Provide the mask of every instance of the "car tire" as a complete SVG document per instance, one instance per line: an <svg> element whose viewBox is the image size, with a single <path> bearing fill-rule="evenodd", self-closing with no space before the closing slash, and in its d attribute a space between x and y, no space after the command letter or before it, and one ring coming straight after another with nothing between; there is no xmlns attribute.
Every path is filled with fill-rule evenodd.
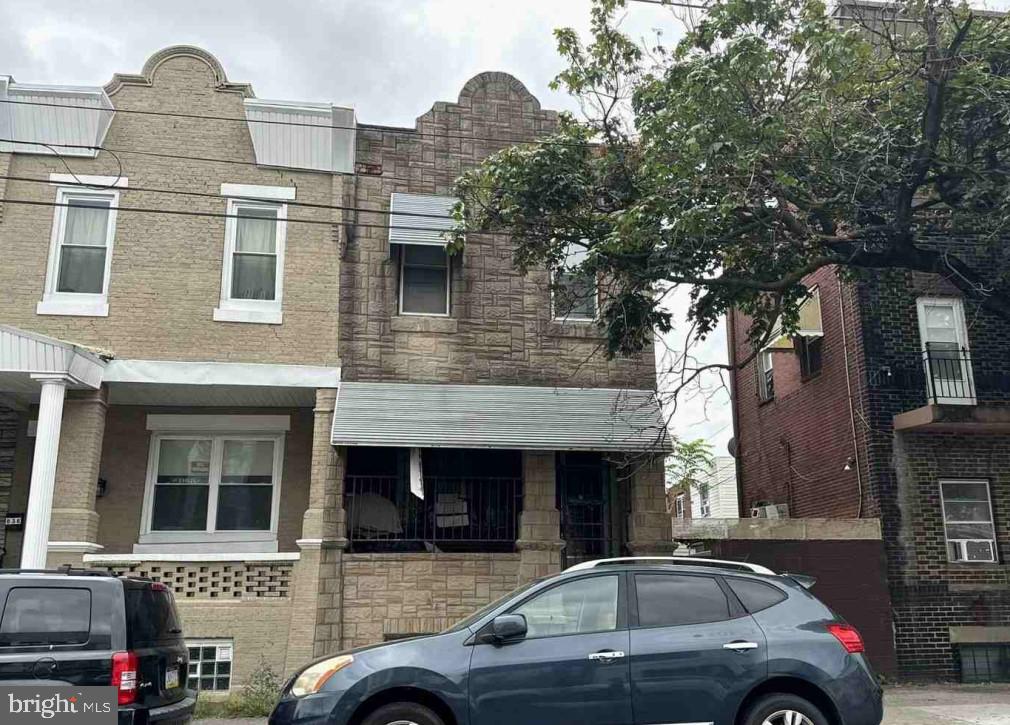
<svg viewBox="0 0 1010 725"><path fill-rule="evenodd" d="M383 705L371 713L363 720L362 725L444 725L442 719L427 707L416 703L404 702Z"/></svg>
<svg viewBox="0 0 1010 725"><path fill-rule="evenodd" d="M748 709L747 714L743 720L743 725L830 725L829 721L819 708L804 698L795 695L783 693L774 693L763 696Z"/></svg>

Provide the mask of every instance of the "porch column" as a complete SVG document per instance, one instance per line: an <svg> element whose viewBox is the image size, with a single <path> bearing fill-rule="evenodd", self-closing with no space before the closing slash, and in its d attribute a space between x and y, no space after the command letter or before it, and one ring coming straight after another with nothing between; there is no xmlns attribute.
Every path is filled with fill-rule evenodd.
<svg viewBox="0 0 1010 725"><path fill-rule="evenodd" d="M302 554L296 566L291 625L288 638L287 667L290 671L312 658L340 650L342 605L341 573L343 552L347 545L343 501L345 451L330 444L337 389L321 388L316 391L309 498L308 507L303 517L302 538L297 541Z"/></svg>
<svg viewBox="0 0 1010 725"><path fill-rule="evenodd" d="M561 539L560 514L556 506L555 452L523 451L523 509L520 519L520 535L516 544L520 554L519 584L560 571L561 563L561 551L564 545Z"/></svg>
<svg viewBox="0 0 1010 725"><path fill-rule="evenodd" d="M83 554L100 552L102 548L98 543L99 515L96 510L97 486L100 470L108 405L106 388L94 390L72 391L67 395L64 406L63 427L55 479L55 500L49 534L47 563L50 567L64 565L81 566Z"/></svg>
<svg viewBox="0 0 1010 725"><path fill-rule="evenodd" d="M41 383L41 396L37 424L37 431L22 547L21 568L40 569L46 567L50 524L52 511L56 472L66 386L70 379L66 376L31 376Z"/></svg>
<svg viewBox="0 0 1010 725"><path fill-rule="evenodd" d="M630 554L635 556L668 555L672 554L676 547L672 535L672 521L666 507L665 474L663 457L651 456L646 460L631 460L626 463L635 471L630 482L631 488L631 510L628 526L628 549Z"/></svg>

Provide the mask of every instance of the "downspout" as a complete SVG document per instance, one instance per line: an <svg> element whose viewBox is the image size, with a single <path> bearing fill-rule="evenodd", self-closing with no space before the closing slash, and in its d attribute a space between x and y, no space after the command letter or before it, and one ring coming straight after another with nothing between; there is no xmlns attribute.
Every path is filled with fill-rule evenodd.
<svg viewBox="0 0 1010 725"><path fill-rule="evenodd" d="M841 279L837 278L839 298L839 306L842 331L843 351L848 407L849 411L855 469L857 478L858 493L857 518L861 518L863 503L863 486L854 407L851 380L849 355L847 335L847 325L844 298L844 289Z"/></svg>
<svg viewBox="0 0 1010 725"><path fill-rule="evenodd" d="M741 456L741 444L739 434L739 418L737 380L736 331L735 327L736 319L735 310L731 307L726 314L728 357L731 366L730 387L732 423L735 443L734 459L737 499L737 517L742 517L745 508L744 504Z"/></svg>

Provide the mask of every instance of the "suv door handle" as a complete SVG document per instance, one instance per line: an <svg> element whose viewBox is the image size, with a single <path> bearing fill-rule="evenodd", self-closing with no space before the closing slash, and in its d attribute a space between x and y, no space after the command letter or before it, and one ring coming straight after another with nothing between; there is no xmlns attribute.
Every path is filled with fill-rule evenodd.
<svg viewBox="0 0 1010 725"><path fill-rule="evenodd" d="M734 641L723 645L724 649L743 653L747 651L757 649L759 645L755 642L739 641Z"/></svg>
<svg viewBox="0 0 1010 725"><path fill-rule="evenodd" d="M592 661L607 662L626 657L625 652L609 650L589 654L588 659Z"/></svg>

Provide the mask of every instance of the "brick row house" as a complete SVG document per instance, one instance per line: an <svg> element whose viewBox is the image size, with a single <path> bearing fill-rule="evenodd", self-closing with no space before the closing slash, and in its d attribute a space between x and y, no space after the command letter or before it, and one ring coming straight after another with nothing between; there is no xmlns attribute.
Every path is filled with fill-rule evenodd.
<svg viewBox="0 0 1010 725"><path fill-rule="evenodd" d="M670 551L661 461L650 456L664 446L652 351L611 361L597 354L596 293L557 311L547 269L521 275L512 268L512 243L503 235L469 234L462 254L448 255L443 237L454 177L496 149L550 132L557 120L516 79L501 73L479 74L463 87L456 102L438 102L409 129L359 124L349 107L259 100L248 85L229 81L217 60L202 49L179 46L152 55L139 75L117 75L105 87L36 86L0 76L0 277L0 506L7 507L4 566L87 566L152 577L174 588L191 648L191 673L202 690L238 687L262 660L280 674L325 651L440 629L529 579L589 556Z"/></svg>
<svg viewBox="0 0 1010 725"><path fill-rule="evenodd" d="M791 517L876 518L882 523L899 676L908 679L1004 680L1010 678L1010 392L1009 323L965 299L946 279L918 273L873 274L858 282L841 283L832 269L823 269L805 280L812 293L796 337L780 337L732 377L743 509L785 505ZM743 361L751 351L745 337L748 320L738 313L730 321L731 358ZM970 237L956 240L959 252L979 266L996 263L990 246Z"/></svg>

